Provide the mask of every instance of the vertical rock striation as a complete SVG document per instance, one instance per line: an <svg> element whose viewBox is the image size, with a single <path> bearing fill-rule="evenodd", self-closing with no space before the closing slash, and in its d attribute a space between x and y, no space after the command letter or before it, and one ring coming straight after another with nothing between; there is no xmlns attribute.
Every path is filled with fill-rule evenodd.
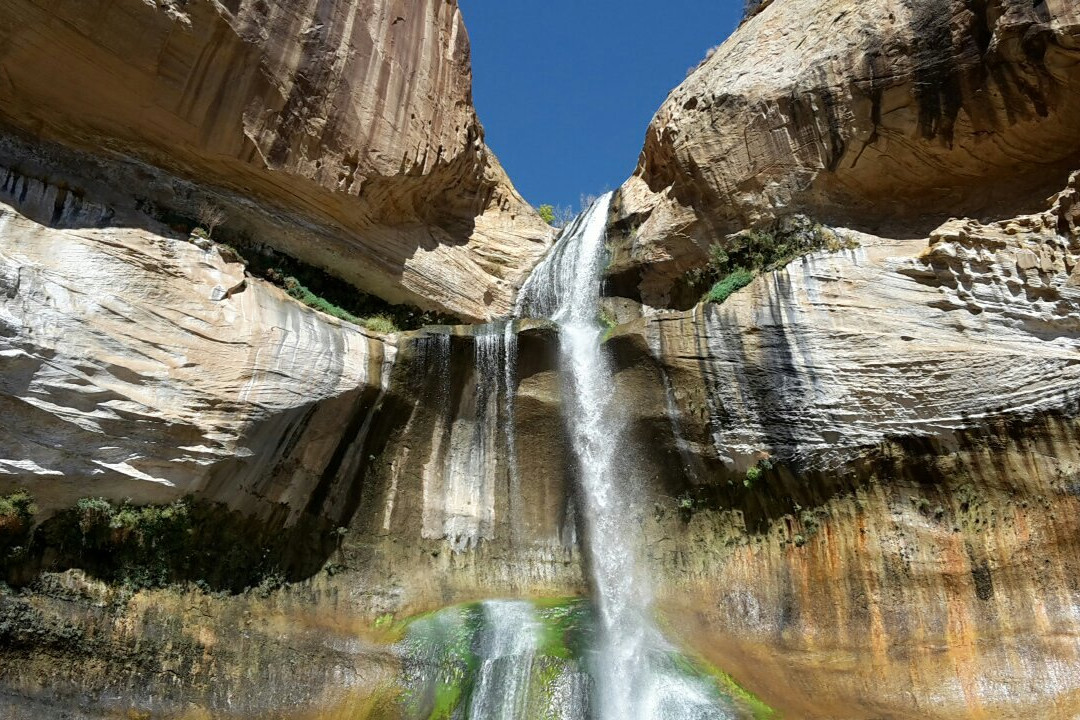
<svg viewBox="0 0 1080 720"><path fill-rule="evenodd" d="M624 327L608 342L620 365L618 396L633 415L638 439L654 449L642 472L657 488L656 514L645 533L666 608L689 641L778 708L796 717L1069 718L1077 712L1077 641L1076 528L1080 435L1080 227L1077 212L1077 174L1044 212L991 223L952 219L920 242L861 235L859 249L808 256L761 278L720 305L706 305L687 313L666 313Z"/></svg>
<svg viewBox="0 0 1080 720"><path fill-rule="evenodd" d="M85 193L97 180L135 195L127 201L193 217L198 203L209 201L228 209L227 226L385 298L481 319L508 311L516 284L550 241L549 230L516 192L487 148L472 105L469 42L456 1L430 0L408 4L379 0L304 3L110 0L54 3L13 0L0 4L0 121L16 132L92 154L93 162L61 153L50 162L6 151L8 164ZM177 192L167 179L180 178L197 184L195 191ZM165 176L148 186L150 167Z"/></svg>

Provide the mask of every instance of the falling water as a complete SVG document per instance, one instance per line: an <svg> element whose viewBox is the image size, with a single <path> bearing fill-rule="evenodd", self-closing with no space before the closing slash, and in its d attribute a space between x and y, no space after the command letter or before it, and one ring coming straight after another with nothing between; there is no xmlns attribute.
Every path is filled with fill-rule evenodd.
<svg viewBox="0 0 1080 720"><path fill-rule="evenodd" d="M445 538L455 552L463 552L494 535L497 467L496 457L505 444L512 478L516 478L516 456L511 445L512 406L508 405L516 349L516 337L504 330L510 324L490 324L476 327L472 334L474 392L467 394L460 402L452 403L453 395L450 391L452 342L448 333L433 333L417 339L417 352L431 375L430 385L441 418L434 439L431 459L425 466L422 476L424 492L424 537ZM511 505L516 511L517 487L512 479Z"/></svg>
<svg viewBox="0 0 1080 720"><path fill-rule="evenodd" d="M527 709L532 669L538 648L540 628L531 604L523 601L488 601L481 606L485 622L480 634L478 655L482 663L475 689L473 693L468 717L472 720L513 720L524 717Z"/></svg>
<svg viewBox="0 0 1080 720"><path fill-rule="evenodd" d="M649 585L637 569L635 492L626 484L633 468L623 467L628 445L623 417L613 405L614 379L601 343L604 330L599 320L601 280L604 265L607 216L611 199L610 193L599 199L564 233L554 250L534 271L519 293L518 316L549 317L560 326L560 347L569 429L578 464L578 475L586 525L586 538L601 634L592 667L595 683L594 707L600 720L616 720L665 718L718 719L728 717L708 684L678 670L675 650L663 638L651 621Z"/></svg>
<svg viewBox="0 0 1080 720"><path fill-rule="evenodd" d="M728 713L717 687L665 640L652 621L650 585L638 566L642 494L633 487L634 468L624 416L615 404L615 380L602 344L603 328L599 320L606 224L611 195L606 195L575 220L521 289L516 316L549 318L557 324L567 423L577 463L578 495L594 593L592 604L571 600L552 605L517 601L491 601L445 610L413 623L403 650L410 697L410 718L442 717L487 720L727 720ZM432 507L430 537L444 537L455 550L463 550L489 536L492 526L495 454L504 440L511 495L515 495L518 469L513 444L517 320L478 327L474 333L476 391L451 425L442 473L425 474L425 498L443 476L447 481ZM442 383L448 382L449 337L428 339ZM517 508L511 497L511 522Z"/></svg>

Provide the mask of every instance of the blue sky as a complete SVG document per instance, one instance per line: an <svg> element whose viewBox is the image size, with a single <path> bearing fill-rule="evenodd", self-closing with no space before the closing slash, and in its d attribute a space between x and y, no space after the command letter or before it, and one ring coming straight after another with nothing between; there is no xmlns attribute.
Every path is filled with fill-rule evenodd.
<svg viewBox="0 0 1080 720"><path fill-rule="evenodd" d="M544 203L578 207L580 195L614 189L633 171L650 120L666 96L712 48L732 33L741 15L743 0L667 0L663 3L640 0L460 0L472 47L475 102L490 146L496 152L518 189L534 207Z"/></svg>

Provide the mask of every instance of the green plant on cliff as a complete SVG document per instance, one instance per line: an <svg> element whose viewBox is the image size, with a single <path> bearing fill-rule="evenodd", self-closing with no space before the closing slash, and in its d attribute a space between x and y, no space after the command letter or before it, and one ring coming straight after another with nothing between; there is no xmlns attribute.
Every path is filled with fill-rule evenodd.
<svg viewBox="0 0 1080 720"><path fill-rule="evenodd" d="M26 547L37 510L33 497L23 490L4 496L0 496L0 565L20 558L26 553Z"/></svg>
<svg viewBox="0 0 1080 720"><path fill-rule="evenodd" d="M281 527L234 511L221 504L182 499L166 504L136 506L131 503L115 503L102 498L84 498L33 527L24 523L26 530L15 540L21 553L4 552L12 544L0 529L0 578L21 585L43 572L79 568L95 577L128 590L191 583L207 591L243 592L250 589L264 594L289 580L312 575L335 547L328 529L315 520L305 520L283 531ZM27 501L18 498L10 507L27 511Z"/></svg>
<svg viewBox="0 0 1080 720"><path fill-rule="evenodd" d="M715 243L709 248L707 261L703 266L687 272L683 281L693 288L708 286L702 301L721 303L733 293L749 284L758 273L781 269L794 260L811 252L822 250L837 251L856 247L857 243L802 215L794 215L779 220L767 227L744 231L728 237L723 243Z"/></svg>
<svg viewBox="0 0 1080 720"><path fill-rule="evenodd" d="M4 527L6 522L16 522L26 525L32 522L34 516L37 512L37 508L32 496L25 491L18 491L9 495L0 496L0 527Z"/></svg>
<svg viewBox="0 0 1080 720"><path fill-rule="evenodd" d="M399 331L392 319L384 315L375 315L375 316L364 319L362 323L366 328L373 331L387 334Z"/></svg>
<svg viewBox="0 0 1080 720"><path fill-rule="evenodd" d="M553 224L555 220L555 209L553 205L549 204L543 204L538 209L538 214L543 221L549 225Z"/></svg>
<svg viewBox="0 0 1080 720"><path fill-rule="evenodd" d="M289 295L310 307L333 317L365 327L370 330L383 333L392 333L398 330L392 319L382 314L366 318L362 318L357 316L314 293L294 277L284 277L284 287Z"/></svg>
<svg viewBox="0 0 1080 720"><path fill-rule="evenodd" d="M750 284L754 278L754 274L743 268L738 268L733 272L714 284L706 295L706 301L714 303L722 303L736 291Z"/></svg>
<svg viewBox="0 0 1080 720"><path fill-rule="evenodd" d="M744 482L745 487L751 488L760 480L763 471L760 466L755 465L747 470Z"/></svg>

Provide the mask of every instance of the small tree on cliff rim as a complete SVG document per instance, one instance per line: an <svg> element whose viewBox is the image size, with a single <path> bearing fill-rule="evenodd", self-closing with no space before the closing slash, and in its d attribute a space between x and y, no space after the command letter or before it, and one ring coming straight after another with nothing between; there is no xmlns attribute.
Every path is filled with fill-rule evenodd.
<svg viewBox="0 0 1080 720"><path fill-rule="evenodd" d="M202 227L204 227L207 233L207 237L211 239L215 229L226 221L227 216L224 210L218 206L203 201L199 206L197 210L197 218Z"/></svg>
<svg viewBox="0 0 1080 720"><path fill-rule="evenodd" d="M568 206L554 206L550 204L543 204L538 210L538 214L547 224L559 229L565 228L575 217L573 212Z"/></svg>
<svg viewBox="0 0 1080 720"><path fill-rule="evenodd" d="M550 204L543 204L538 209L538 214L543 221L549 225L553 224L555 220L555 208Z"/></svg>

